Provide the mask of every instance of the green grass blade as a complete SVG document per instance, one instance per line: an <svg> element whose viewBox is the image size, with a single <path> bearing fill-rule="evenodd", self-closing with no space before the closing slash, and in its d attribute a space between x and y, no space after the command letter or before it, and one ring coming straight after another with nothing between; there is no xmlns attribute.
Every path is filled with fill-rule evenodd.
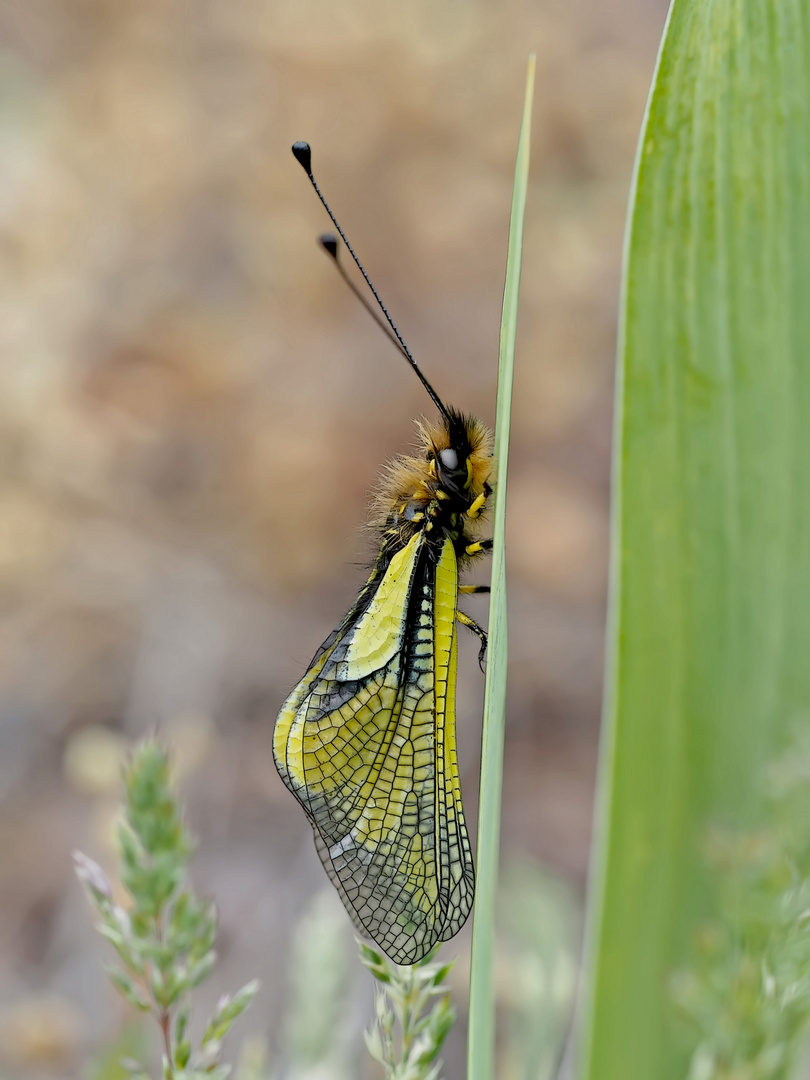
<svg viewBox="0 0 810 1080"><path fill-rule="evenodd" d="M492 591L490 601L488 657L484 705L477 852L477 881L473 928L468 1050L468 1077L472 1080L489 1080L494 1074L494 926L495 896L498 874L501 796L506 694L507 640L505 565L505 505L514 358L522 248L523 224L529 168L529 147L535 61L534 54L529 59L523 116L518 148L510 226L501 331L495 438L496 473L493 533Z"/></svg>
<svg viewBox="0 0 810 1080"><path fill-rule="evenodd" d="M709 885L698 847L708 822L756 823L761 812L757 781L762 767L796 723L810 727L810 204L810 5L804 0L673 0L639 149L626 252L617 403L610 637L598 831L580 1075L585 1080L685 1077L688 1048L675 1040L667 982L687 954L697 927L709 910Z"/></svg>

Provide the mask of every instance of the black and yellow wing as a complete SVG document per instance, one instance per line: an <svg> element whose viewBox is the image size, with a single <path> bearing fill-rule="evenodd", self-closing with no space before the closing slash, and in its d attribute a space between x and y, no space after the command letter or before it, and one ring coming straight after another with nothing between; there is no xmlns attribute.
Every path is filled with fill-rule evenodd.
<svg viewBox="0 0 810 1080"><path fill-rule="evenodd" d="M303 806L313 827L318 852L357 926L397 963L414 964L437 943L455 935L468 916L474 896L474 868L461 800L455 738L456 628L458 576L456 552L449 538L437 550L420 532L390 558L382 555L354 609L319 651L306 675L284 704L275 727L274 752L281 778Z"/></svg>

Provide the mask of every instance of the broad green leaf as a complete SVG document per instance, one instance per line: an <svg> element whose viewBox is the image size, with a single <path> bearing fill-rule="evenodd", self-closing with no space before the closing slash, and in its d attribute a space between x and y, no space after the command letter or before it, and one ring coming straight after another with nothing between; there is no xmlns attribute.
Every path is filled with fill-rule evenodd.
<svg viewBox="0 0 810 1080"><path fill-rule="evenodd" d="M761 770L796 725L810 727L810 5L806 0L673 0L637 157L626 252L617 402L609 660L586 995L582 1016L582 1080L665 1080L687 1076L689 1050L672 1023L669 985L673 972L688 956L702 919L711 916L710 883L699 849L709 823L756 825L762 812Z"/></svg>
<svg viewBox="0 0 810 1080"><path fill-rule="evenodd" d="M501 330L495 438L495 503L493 517L493 554L487 666L484 707L476 869L477 873L473 928L468 1039L468 1077L472 1080L489 1080L494 1074L494 933L495 899L499 866L500 819L506 698L507 646L505 558L505 507L514 359L522 251L523 225L529 169L529 146L536 57L532 54L529 61L514 183Z"/></svg>

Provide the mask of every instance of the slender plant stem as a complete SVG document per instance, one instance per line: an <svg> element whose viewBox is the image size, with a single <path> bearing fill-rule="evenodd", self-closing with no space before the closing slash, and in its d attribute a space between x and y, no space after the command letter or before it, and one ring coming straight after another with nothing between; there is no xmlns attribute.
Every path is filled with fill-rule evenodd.
<svg viewBox="0 0 810 1080"><path fill-rule="evenodd" d="M173 1080L174 1076L174 1072L172 1058L173 1057L172 1050L170 1025L171 1021L169 1011L163 1010L160 1015L160 1024L163 1035L164 1044L168 1066L168 1076L169 1080Z"/></svg>
<svg viewBox="0 0 810 1080"><path fill-rule="evenodd" d="M510 227L501 334L495 444L496 467L493 524L494 543L489 628L489 659L485 689L479 810L476 895L473 928L468 1041L468 1080L490 1080L494 1075L494 916L499 857L499 840L505 718L507 648L505 558L504 543L506 481L517 312L522 246L522 233L528 177L531 112L536 57L529 57L523 116L518 147Z"/></svg>

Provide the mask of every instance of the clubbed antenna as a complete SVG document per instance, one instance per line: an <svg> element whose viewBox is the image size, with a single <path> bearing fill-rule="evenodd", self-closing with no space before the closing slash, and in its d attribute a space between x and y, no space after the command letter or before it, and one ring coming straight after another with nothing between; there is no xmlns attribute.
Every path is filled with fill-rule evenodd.
<svg viewBox="0 0 810 1080"><path fill-rule="evenodd" d="M306 142L300 141L293 144L292 153L304 169L319 199L323 205L368 286L394 335L396 344L416 373L434 403L449 423L451 418L447 409L421 371L373 284L336 218L321 192L312 172L311 161L311 146ZM373 309L364 300L345 273L339 259L337 239L330 235L320 237L320 242L326 251L333 259L341 275L368 310L373 314ZM382 325L375 316L375 320Z"/></svg>

